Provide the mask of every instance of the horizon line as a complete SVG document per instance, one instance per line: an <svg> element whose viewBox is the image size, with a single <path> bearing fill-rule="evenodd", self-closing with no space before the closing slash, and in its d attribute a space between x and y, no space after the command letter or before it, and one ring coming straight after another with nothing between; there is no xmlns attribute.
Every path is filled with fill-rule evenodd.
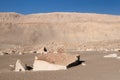
<svg viewBox="0 0 120 80"><path fill-rule="evenodd" d="M2 11L4 12L0 12L1 13L15 13L25 15L37 14L41 14L54 13L76 13L89 14L96 14L107 15L120 16L120 14L114 14L106 13L102 13L90 12L79 12L75 11L77 12L73 11L57 11L45 12L38 12L28 13L24 13L12 11Z"/></svg>

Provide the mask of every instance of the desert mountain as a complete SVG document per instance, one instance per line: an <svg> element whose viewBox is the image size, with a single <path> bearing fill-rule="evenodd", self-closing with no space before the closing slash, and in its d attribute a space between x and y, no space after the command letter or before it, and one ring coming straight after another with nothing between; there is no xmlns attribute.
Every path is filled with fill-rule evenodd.
<svg viewBox="0 0 120 80"><path fill-rule="evenodd" d="M0 44L4 44L21 45L33 45L49 42L62 42L70 44L74 44L78 45L81 43L85 43L98 42L97 44L102 41L105 42L113 41L112 42L116 41L119 42L120 40L120 16L111 15L101 14L83 13L68 13L62 12L48 13L32 14L26 15L10 12L6 13L2 12L0 14Z"/></svg>

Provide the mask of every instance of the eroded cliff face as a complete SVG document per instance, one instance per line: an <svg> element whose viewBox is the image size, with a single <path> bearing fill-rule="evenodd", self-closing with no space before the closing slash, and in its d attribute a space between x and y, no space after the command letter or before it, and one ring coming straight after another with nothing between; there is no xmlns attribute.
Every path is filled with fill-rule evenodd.
<svg viewBox="0 0 120 80"><path fill-rule="evenodd" d="M0 44L4 44L23 45L37 45L42 43L51 42L62 42L70 44L79 45L79 43L94 42L105 41L109 42L110 41L119 41L120 39L120 16L116 16L99 14L78 13L48 13L24 15L16 13L0 13Z"/></svg>

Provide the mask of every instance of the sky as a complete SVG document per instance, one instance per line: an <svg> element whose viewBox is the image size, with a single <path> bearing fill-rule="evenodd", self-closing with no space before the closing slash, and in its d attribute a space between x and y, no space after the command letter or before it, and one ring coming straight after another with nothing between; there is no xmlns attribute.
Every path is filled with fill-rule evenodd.
<svg viewBox="0 0 120 80"><path fill-rule="evenodd" d="M0 0L0 12L15 12L23 14L41 13L56 12L75 12L90 13L106 14L120 15L120 0Z"/></svg>

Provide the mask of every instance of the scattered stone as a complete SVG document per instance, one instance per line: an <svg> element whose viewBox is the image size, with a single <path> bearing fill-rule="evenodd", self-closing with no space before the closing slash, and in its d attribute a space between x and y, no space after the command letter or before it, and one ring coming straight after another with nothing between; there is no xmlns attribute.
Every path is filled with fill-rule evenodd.
<svg viewBox="0 0 120 80"><path fill-rule="evenodd" d="M113 58L117 57L117 54L114 53L114 54L105 55L104 57L107 58Z"/></svg>
<svg viewBox="0 0 120 80"><path fill-rule="evenodd" d="M3 52L4 55L9 55L9 53L7 52Z"/></svg>
<svg viewBox="0 0 120 80"><path fill-rule="evenodd" d="M3 56L5 54L2 52L0 52L0 55Z"/></svg>
<svg viewBox="0 0 120 80"><path fill-rule="evenodd" d="M15 65L15 71L25 71L26 69L26 68L25 64L21 62L22 61L18 59Z"/></svg>
<svg viewBox="0 0 120 80"><path fill-rule="evenodd" d="M47 55L48 51L45 47L40 49L36 52L41 54L37 55L39 56L36 56L34 62L33 67L30 66L26 64L22 63L22 61L18 59L19 60L17 60L15 65L9 65L11 71L17 71L17 72L29 70L29 71L31 70L35 71L48 70L66 70L68 68L79 65L80 64L84 65L83 66L87 65L83 63L80 61L80 55L76 54L78 55L74 54L64 53L64 49L60 48L55 51L57 52L50 53L49 51L49 55L48 53ZM23 55L23 53L19 51L18 52L19 55Z"/></svg>
<svg viewBox="0 0 120 80"><path fill-rule="evenodd" d="M118 53L120 49L114 49L114 51L118 51Z"/></svg>
<svg viewBox="0 0 120 80"><path fill-rule="evenodd" d="M96 51L93 49L86 49L86 51Z"/></svg>
<svg viewBox="0 0 120 80"><path fill-rule="evenodd" d="M17 52L15 50L11 50L7 53L11 54L15 54Z"/></svg>
<svg viewBox="0 0 120 80"><path fill-rule="evenodd" d="M84 63L81 64L84 66L86 66L86 64Z"/></svg>
<svg viewBox="0 0 120 80"><path fill-rule="evenodd" d="M36 52L39 54L47 54L48 52L46 48L44 47L40 49Z"/></svg>
<svg viewBox="0 0 120 80"><path fill-rule="evenodd" d="M21 52L17 53L20 55L23 55L23 53Z"/></svg>
<svg viewBox="0 0 120 80"><path fill-rule="evenodd" d="M120 59L120 57L117 57L117 59Z"/></svg>
<svg viewBox="0 0 120 80"><path fill-rule="evenodd" d="M120 50L117 51L120 52Z"/></svg>
<svg viewBox="0 0 120 80"><path fill-rule="evenodd" d="M37 53L37 51L31 51L28 53Z"/></svg>
<svg viewBox="0 0 120 80"><path fill-rule="evenodd" d="M10 71L16 70L15 69L15 65L9 65L9 67Z"/></svg>
<svg viewBox="0 0 120 80"><path fill-rule="evenodd" d="M0 55L9 55L9 53L5 51L1 52L0 51Z"/></svg>

